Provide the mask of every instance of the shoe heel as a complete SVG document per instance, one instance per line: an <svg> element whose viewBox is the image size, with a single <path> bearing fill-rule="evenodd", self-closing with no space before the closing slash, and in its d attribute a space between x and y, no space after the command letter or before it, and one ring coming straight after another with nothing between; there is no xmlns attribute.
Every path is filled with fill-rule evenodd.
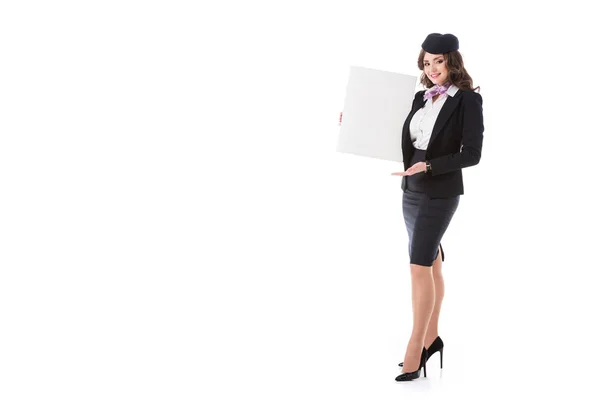
<svg viewBox="0 0 600 400"><path fill-rule="evenodd" d="M443 346L440 350L440 367L442 370L443 366Z"/></svg>

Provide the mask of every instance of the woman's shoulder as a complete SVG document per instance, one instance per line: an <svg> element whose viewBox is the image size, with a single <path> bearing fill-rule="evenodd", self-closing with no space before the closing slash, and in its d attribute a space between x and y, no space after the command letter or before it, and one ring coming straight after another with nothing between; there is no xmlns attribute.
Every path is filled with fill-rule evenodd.
<svg viewBox="0 0 600 400"><path fill-rule="evenodd" d="M416 92L414 97L413 100L412 106L413 108L417 107L421 107L423 103L424 95L426 91L427 90L421 90Z"/></svg>
<svg viewBox="0 0 600 400"><path fill-rule="evenodd" d="M423 98L424 94L425 94L426 90L420 90L415 93L415 97L414 98L415 100L421 98Z"/></svg>
<svg viewBox="0 0 600 400"><path fill-rule="evenodd" d="M474 90L468 90L460 89L461 96L464 100L468 102L472 102L474 101L479 103L482 104L482 98L481 94Z"/></svg>

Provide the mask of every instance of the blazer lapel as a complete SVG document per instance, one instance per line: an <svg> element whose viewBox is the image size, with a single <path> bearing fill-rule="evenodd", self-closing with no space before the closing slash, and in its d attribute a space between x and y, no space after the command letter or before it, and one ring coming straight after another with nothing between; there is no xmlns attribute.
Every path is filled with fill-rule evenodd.
<svg viewBox="0 0 600 400"><path fill-rule="evenodd" d="M402 143L410 141L410 122L415 113L423 106L424 102L422 99L420 102L416 104L414 108L412 108L405 121L402 131Z"/></svg>
<svg viewBox="0 0 600 400"><path fill-rule="evenodd" d="M425 100L421 98L415 106L411 110L407 118L403 127L403 133L402 131L403 140L409 140L410 132L410 122L412 118L417 111L422 108L425 103Z"/></svg>
<svg viewBox="0 0 600 400"><path fill-rule="evenodd" d="M439 133L455 109L459 102L459 96L461 95L461 91L459 91L453 96L448 96L438 116L434 125L427 149L428 151L435 138Z"/></svg>

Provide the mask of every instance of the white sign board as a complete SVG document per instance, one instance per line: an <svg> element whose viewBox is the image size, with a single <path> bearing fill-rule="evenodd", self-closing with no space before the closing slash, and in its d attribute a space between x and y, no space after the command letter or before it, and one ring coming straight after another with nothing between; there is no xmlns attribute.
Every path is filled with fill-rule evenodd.
<svg viewBox="0 0 600 400"><path fill-rule="evenodd" d="M401 146L402 128L411 108L416 91L417 77L398 73L354 66L351 67L341 119L341 125L337 149L338 152L363 156L392 161L402 162L402 151Z"/></svg>

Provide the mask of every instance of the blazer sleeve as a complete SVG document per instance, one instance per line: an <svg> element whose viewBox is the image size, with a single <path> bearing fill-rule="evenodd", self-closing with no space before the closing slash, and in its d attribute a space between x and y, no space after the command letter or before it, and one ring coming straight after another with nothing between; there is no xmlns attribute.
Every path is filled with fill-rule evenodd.
<svg viewBox="0 0 600 400"><path fill-rule="evenodd" d="M482 98L480 94L475 92L464 92L463 104L463 118L462 147L460 152L455 153L439 157L429 160L431 165L431 173L433 176L451 172L463 168L473 166L479 163L481 157L484 127L483 121Z"/></svg>

